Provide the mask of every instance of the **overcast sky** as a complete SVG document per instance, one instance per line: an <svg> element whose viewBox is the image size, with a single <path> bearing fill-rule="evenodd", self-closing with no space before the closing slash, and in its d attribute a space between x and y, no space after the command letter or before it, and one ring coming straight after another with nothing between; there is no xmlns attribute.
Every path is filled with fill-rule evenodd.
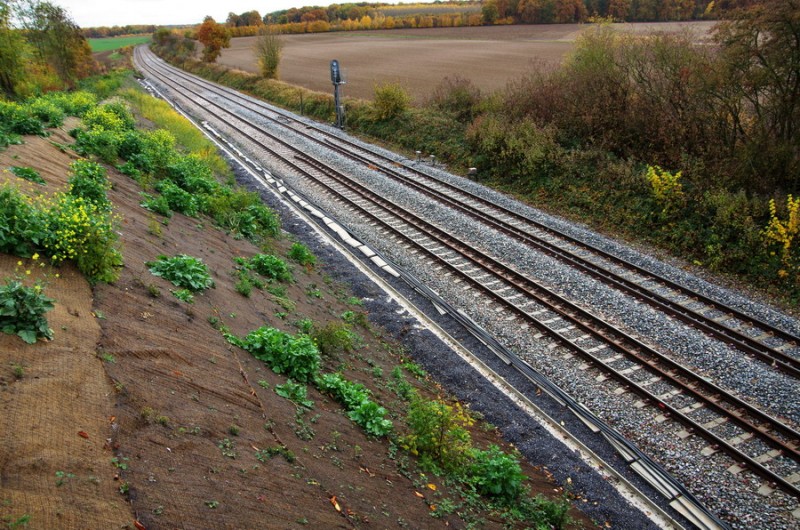
<svg viewBox="0 0 800 530"><path fill-rule="evenodd" d="M344 3L336 0L326 1L300 0L124 0L49 0L53 3L64 7L71 15L74 21L81 27L89 27L142 24L168 25L175 24L191 24L200 23L209 14L218 22L224 22L231 11L238 14L255 9L262 15L279 10L308 5L328 5L332 3Z"/></svg>

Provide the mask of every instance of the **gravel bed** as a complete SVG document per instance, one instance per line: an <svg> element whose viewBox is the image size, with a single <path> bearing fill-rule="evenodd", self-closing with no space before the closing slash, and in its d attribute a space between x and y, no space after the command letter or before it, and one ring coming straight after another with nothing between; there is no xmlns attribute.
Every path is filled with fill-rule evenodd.
<svg viewBox="0 0 800 530"><path fill-rule="evenodd" d="M354 235L403 267L477 322L501 342L630 439L668 469L713 511L737 529L769 528L773 529L796 528L798 523L789 513L797 507L797 500L777 492L765 497L755 493L759 482L746 474L735 475L726 471L728 458L716 454L709 458L698 457L699 450L708 444L694 435L682 440L676 436L678 428L670 422L657 422L653 409L634 407L638 397L631 393L613 394L615 386L597 381L596 370L581 370L579 358L564 359L564 349L550 347L551 341L536 339L532 330L523 330L505 314L480 303L475 293L435 269L423 256L410 253L337 204L298 177L277 167L273 170L289 184L307 194L316 204L335 215ZM669 352L673 358L707 375L723 388L735 390L770 412L800 424L800 404L797 399L798 383L683 325L579 273L561 266L558 261L530 250L490 229L475 230L475 222L379 176L362 164L355 164L314 144L306 144L295 135L279 131L284 138L300 146L305 153L334 166L404 208L449 231L493 255L501 256L516 268L590 310L622 324L626 329ZM603 236L521 204L470 181L430 167L430 173L442 180L454 183L500 204L644 267L799 335L800 323L773 308L755 302ZM493 412L508 437L519 438L542 429L515 416L512 407ZM528 442L526 455L538 461L546 460L542 449L532 448ZM671 391L671 387L658 381L649 387L655 393ZM268 168L274 162L250 152L250 156ZM391 311L397 321L396 308L377 302L383 312ZM439 374L459 387L459 376ZM217 126L224 134L236 135L234 129ZM409 160L379 150L401 162ZM552 446L551 464L559 451ZM265 129L278 131L272 124L264 123ZM491 405L481 400L480 406L491 410ZM718 429L726 433L732 426L724 425Z"/></svg>

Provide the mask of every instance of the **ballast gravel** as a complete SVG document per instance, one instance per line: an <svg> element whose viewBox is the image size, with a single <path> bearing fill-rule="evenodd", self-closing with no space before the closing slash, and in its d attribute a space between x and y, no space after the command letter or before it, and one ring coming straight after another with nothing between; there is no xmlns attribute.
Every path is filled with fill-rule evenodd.
<svg viewBox="0 0 800 530"><path fill-rule="evenodd" d="M412 252L305 180L269 156L242 142L239 147L308 200L337 219L355 237L413 275L484 328L499 341L628 438L668 470L717 516L736 529L794 529L800 522L791 514L798 509L797 500L776 490L765 496L756 492L761 484L753 475L727 471L734 462L718 452L702 458L699 454L707 444L696 436L680 437L681 426L661 419L652 409L638 406L638 397L623 391L550 340L510 319L508 314L480 301L475 292L417 252ZM619 327L732 392L796 426L800 425L800 403L797 382L625 295L508 238L385 177L362 163L356 163L280 127L248 109L236 112L301 149L307 155L325 162L410 212L447 231L485 253L502 258L509 265L562 296ZM406 342L415 358L449 390L486 416L535 465L544 466L581 498L580 508L600 523L609 522L614 528L654 528L655 524L635 509L603 478L488 383L437 338L402 310L334 249L322 241L270 193L262 192L262 197L282 215L284 228L314 250L337 279L353 284L356 294L367 300L370 318ZM361 144L403 164L407 164L563 232L800 336L800 323L788 315L580 226L544 213L470 181L371 145ZM393 284L449 332L615 467L625 468L616 452L548 397L538 396L536 387L508 367L446 315L439 315L431 304L399 281ZM228 126L205 116L195 103L172 93L184 108L207 120L228 138L239 138L237 126ZM633 473L623 471L630 480L653 498L660 497ZM788 473L798 471L796 465L782 458L773 464ZM241 170L237 177L254 189L261 189L257 181ZM763 443L745 446L755 456L764 449ZM698 418L715 418L702 408L692 413ZM720 431L735 436L740 429L724 425ZM247 131L259 140L269 141L263 134ZM335 128L326 128L330 134L343 134ZM633 372L632 380L647 379ZM231 106L219 97L218 104Z"/></svg>

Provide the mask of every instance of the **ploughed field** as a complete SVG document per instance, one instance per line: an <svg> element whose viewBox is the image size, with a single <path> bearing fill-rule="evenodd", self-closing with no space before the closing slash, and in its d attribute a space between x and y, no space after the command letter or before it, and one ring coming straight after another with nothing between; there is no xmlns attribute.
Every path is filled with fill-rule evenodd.
<svg viewBox="0 0 800 530"><path fill-rule="evenodd" d="M576 40L582 31L592 26L584 24L563 24L559 25L528 25L337 32L283 36L284 46L278 75L282 81L323 92L332 92L329 70L329 61L336 58L342 66L347 83L342 89L345 96L367 99L372 97L375 85L386 82L399 83L407 89L416 102L422 102L444 77L460 76L469 79L482 90L490 92L504 88L509 81L540 67L551 68L563 61L574 48ZM252 72L258 72L258 64L253 49L256 37L232 38L230 48L224 49L217 63ZM639 32L658 31L675 32L688 31L699 40L706 38L713 26L712 22L614 24L616 29Z"/></svg>

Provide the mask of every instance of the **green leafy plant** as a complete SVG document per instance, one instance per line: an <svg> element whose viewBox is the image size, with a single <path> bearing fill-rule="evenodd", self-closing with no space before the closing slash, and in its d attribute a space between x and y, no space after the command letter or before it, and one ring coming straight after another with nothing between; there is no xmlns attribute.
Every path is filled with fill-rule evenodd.
<svg viewBox="0 0 800 530"><path fill-rule="evenodd" d="M261 327L251 332L243 339L234 339L234 343L251 353L255 357L263 361L276 373L284 374L297 381L305 383L311 381L318 372L321 360L319 350L309 336L301 335L296 337L271 327Z"/></svg>
<svg viewBox="0 0 800 530"><path fill-rule="evenodd" d="M239 277L235 285L235 290L242 295L249 298L251 295L253 284L251 277L244 271L240 271Z"/></svg>
<svg viewBox="0 0 800 530"><path fill-rule="evenodd" d="M261 254L257 254L248 259L242 258L235 258L237 264L249 270L253 270L262 276L271 280L282 281L290 281L292 277L288 267L284 261L273 255Z"/></svg>
<svg viewBox="0 0 800 530"><path fill-rule="evenodd" d="M369 390L361 384L347 380L340 373L327 373L316 378L315 383L318 389L331 395L347 409L349 418L366 430L370 434L377 436L386 436L392 431L393 425L391 421L385 418L387 411L369 399L370 395Z"/></svg>
<svg viewBox="0 0 800 530"><path fill-rule="evenodd" d="M51 339L53 335L44 314L52 309L54 301L43 294L43 289L40 283L30 286L26 286L17 279L7 280L5 285L0 286L0 328L5 333L18 335L25 343L33 344L40 338Z"/></svg>
<svg viewBox="0 0 800 530"><path fill-rule="evenodd" d="M118 469L123 470L123 471L128 469L128 465L127 463L129 459L126 457L112 457L111 461L112 465Z"/></svg>
<svg viewBox="0 0 800 530"><path fill-rule="evenodd" d="M307 335L312 331L314 325L312 320L308 318L304 318L299 320L294 323L295 327L297 327L300 332Z"/></svg>
<svg viewBox="0 0 800 530"><path fill-rule="evenodd" d="M180 289L176 290L170 290L171 293L178 299L182 301L190 304L194 303L194 297L192 293L189 289Z"/></svg>
<svg viewBox="0 0 800 530"><path fill-rule="evenodd" d="M287 256L301 265L311 268L315 266L317 257L305 246L299 243L293 243L289 250Z"/></svg>
<svg viewBox="0 0 800 530"><path fill-rule="evenodd" d="M516 501L522 490L522 482L527 477L522 473L518 459L505 453L497 445L490 445L487 450L474 450L471 456L472 460L468 472L468 481L475 486L476 490L481 494L496 498L508 503Z"/></svg>
<svg viewBox="0 0 800 530"><path fill-rule="evenodd" d="M320 376L316 379L315 383L318 389L331 395L339 402L343 404L347 410L353 410L363 402L369 399L370 393L368 389L361 384L353 382L348 380L338 373L327 373Z"/></svg>
<svg viewBox="0 0 800 530"><path fill-rule="evenodd" d="M237 455L235 447L235 442L227 438L222 439L224 440L219 441L218 446L220 449L223 456L230 458L235 459Z"/></svg>
<svg viewBox="0 0 800 530"><path fill-rule="evenodd" d="M70 480L75 478L76 476L74 473L61 471L60 470L55 472L56 480L56 486L60 487L65 484Z"/></svg>
<svg viewBox="0 0 800 530"><path fill-rule="evenodd" d="M260 462L264 462L273 457L279 455L283 457L288 463L295 463L296 457L293 452L284 446L280 445L256 451L255 456Z"/></svg>
<svg viewBox="0 0 800 530"><path fill-rule="evenodd" d="M182 254L172 257L168 257L161 254L156 261L146 263L151 273L156 276L162 277L177 286L188 290L192 292L198 292L214 286L214 282L210 275L207 267L201 259Z"/></svg>
<svg viewBox="0 0 800 530"><path fill-rule="evenodd" d="M284 385L275 385L275 392L280 396L290 400L297 405L305 407L309 409L313 408L314 404L313 400L308 399L306 386L300 383L296 383L289 379Z"/></svg>
<svg viewBox="0 0 800 530"><path fill-rule="evenodd" d="M184 190L169 180L161 180L156 186L156 190L160 192L168 204L171 210L184 214L191 217L195 217L201 212L203 207L201 195L196 195Z"/></svg>
<svg viewBox="0 0 800 530"><path fill-rule="evenodd" d="M46 184L46 182L41 176L38 171L34 169L29 167L19 166L12 166L10 169L13 174L21 178L40 184Z"/></svg>
<svg viewBox="0 0 800 530"><path fill-rule="evenodd" d="M161 215L168 218L172 216L172 211L169 203L164 195L153 196L146 193L141 193L143 200L140 204L141 206L150 211Z"/></svg>
<svg viewBox="0 0 800 530"><path fill-rule="evenodd" d="M385 418L387 410L370 400L363 401L355 408L348 413L348 417L357 424L364 428L366 432L375 436L386 436L392 431L393 425L391 421Z"/></svg>

